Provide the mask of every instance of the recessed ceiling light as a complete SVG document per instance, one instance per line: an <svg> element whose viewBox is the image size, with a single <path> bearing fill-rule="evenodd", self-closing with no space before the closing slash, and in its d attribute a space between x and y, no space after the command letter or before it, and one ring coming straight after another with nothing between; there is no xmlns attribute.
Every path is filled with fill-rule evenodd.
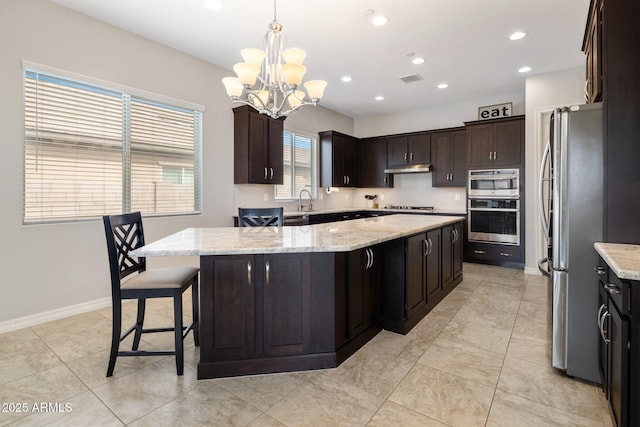
<svg viewBox="0 0 640 427"><path fill-rule="evenodd" d="M375 26L382 26L386 25L389 21L389 20L390 19L383 15L377 15L373 17L371 21L371 24Z"/></svg>
<svg viewBox="0 0 640 427"><path fill-rule="evenodd" d="M222 8L222 3L218 0L207 0L204 2L204 6L209 9L212 10L221 10Z"/></svg>
<svg viewBox="0 0 640 427"><path fill-rule="evenodd" d="M532 70L532 68L528 66L525 66L518 69L519 74L520 73L524 73L528 72Z"/></svg>
<svg viewBox="0 0 640 427"><path fill-rule="evenodd" d="M352 80L352 78L350 76L346 75L341 78L342 83L343 82L351 82Z"/></svg>
<svg viewBox="0 0 640 427"><path fill-rule="evenodd" d="M412 63L416 65L423 64L425 61L426 60L422 57L417 57L412 60Z"/></svg>
<svg viewBox="0 0 640 427"><path fill-rule="evenodd" d="M448 88L448 84L446 83L441 83L437 85L437 88L440 89L444 89Z"/></svg>
<svg viewBox="0 0 640 427"><path fill-rule="evenodd" d="M384 97L380 95L376 96L375 99L376 101L380 101L384 100Z"/></svg>
<svg viewBox="0 0 640 427"><path fill-rule="evenodd" d="M509 36L509 39L515 41L515 40L519 40L527 36L527 33L525 32L520 31L516 31Z"/></svg>

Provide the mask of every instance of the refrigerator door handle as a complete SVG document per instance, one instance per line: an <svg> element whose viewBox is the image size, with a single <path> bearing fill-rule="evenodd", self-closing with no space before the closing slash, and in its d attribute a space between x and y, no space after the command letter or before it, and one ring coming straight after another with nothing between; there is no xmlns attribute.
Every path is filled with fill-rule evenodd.
<svg viewBox="0 0 640 427"><path fill-rule="evenodd" d="M539 174L539 214L546 240L548 241L549 239L550 224L549 223L550 219L545 208L544 192L545 182L549 186L548 191L551 192L550 184L551 178L546 178L544 173L548 166L550 169L550 165L548 163L550 152L550 140L547 141L543 154Z"/></svg>

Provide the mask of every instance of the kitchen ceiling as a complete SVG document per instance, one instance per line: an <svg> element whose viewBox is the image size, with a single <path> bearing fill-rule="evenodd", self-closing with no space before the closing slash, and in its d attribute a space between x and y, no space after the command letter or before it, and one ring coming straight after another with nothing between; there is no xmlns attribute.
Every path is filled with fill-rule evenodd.
<svg viewBox="0 0 640 427"><path fill-rule="evenodd" d="M288 47L299 47L307 51L305 80L321 79L329 82L321 105L352 117L367 116L433 108L438 106L524 90L526 76L584 65L585 59L581 45L590 0L278 0L278 21L283 25ZM205 8L205 0L50 0L56 3L231 70L234 64L242 61L240 50L247 47L263 48L263 37L273 17L273 0L216 0L222 5L220 10ZM371 11L389 17L389 23L379 28L371 25ZM513 42L507 37L515 31L526 31L528 36ZM407 84L400 78L418 73L422 78ZM425 63L414 65L410 60L415 56L425 57ZM533 69L525 74L517 72L524 65ZM212 85L222 85L217 76L212 76ZM340 80L346 74L353 79L348 84ZM437 89L440 83L448 83L448 89ZM374 100L379 95L385 98L381 101Z"/></svg>

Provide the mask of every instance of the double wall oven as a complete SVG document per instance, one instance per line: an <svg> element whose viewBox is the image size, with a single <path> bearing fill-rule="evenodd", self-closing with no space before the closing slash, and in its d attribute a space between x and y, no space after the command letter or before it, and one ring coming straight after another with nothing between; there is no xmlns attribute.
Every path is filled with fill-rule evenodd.
<svg viewBox="0 0 640 427"><path fill-rule="evenodd" d="M468 178L468 240L477 242L516 245L520 245L520 206L519 169L486 169L484 170L470 170Z"/></svg>

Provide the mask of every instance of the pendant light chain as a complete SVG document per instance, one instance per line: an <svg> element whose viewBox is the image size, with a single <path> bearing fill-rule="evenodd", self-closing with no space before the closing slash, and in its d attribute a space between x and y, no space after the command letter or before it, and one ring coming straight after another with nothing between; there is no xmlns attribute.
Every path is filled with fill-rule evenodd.
<svg viewBox="0 0 640 427"><path fill-rule="evenodd" d="M274 0L274 22L277 22L277 0Z"/></svg>

